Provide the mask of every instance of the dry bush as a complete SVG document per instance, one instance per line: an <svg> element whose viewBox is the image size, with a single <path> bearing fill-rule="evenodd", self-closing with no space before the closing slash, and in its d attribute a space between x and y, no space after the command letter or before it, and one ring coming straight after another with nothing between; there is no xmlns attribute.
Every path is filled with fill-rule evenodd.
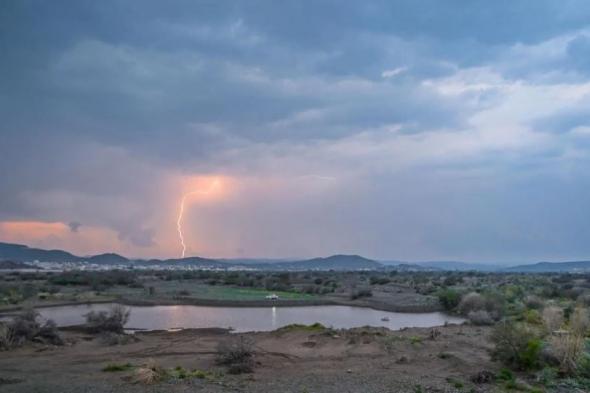
<svg viewBox="0 0 590 393"><path fill-rule="evenodd" d="M12 332L12 331L8 325L3 323L0 323L0 350L7 350L13 347L14 345L14 338Z"/></svg>
<svg viewBox="0 0 590 393"><path fill-rule="evenodd" d="M13 336L15 345L22 345L25 341L30 341L40 332L40 326L37 320L39 315L34 309L26 309L14 318L13 319L9 326Z"/></svg>
<svg viewBox="0 0 590 393"><path fill-rule="evenodd" d="M585 337L590 327L590 318L588 312L585 308L577 307L571 315L568 330L560 333L551 337L549 341L553 355L558 359L560 370L564 373L571 375L577 371L585 353Z"/></svg>
<svg viewBox="0 0 590 393"><path fill-rule="evenodd" d="M89 331L96 333L111 332L119 334L124 333L124 326L128 321L130 313L130 309L118 304L112 307L109 312L103 311L93 311L87 314L86 315L86 325Z"/></svg>
<svg viewBox="0 0 590 393"><path fill-rule="evenodd" d="M59 332L56 324L53 320L49 320L42 326L41 326L35 338L35 339L39 339L42 341L50 343L54 345L64 345L64 341Z"/></svg>
<svg viewBox="0 0 590 393"><path fill-rule="evenodd" d="M146 364L142 366L135 370L133 377L133 382L147 385L156 383L166 378L167 375L166 370L156 363L153 359L149 359Z"/></svg>
<svg viewBox="0 0 590 393"><path fill-rule="evenodd" d="M56 345L64 345L63 340L54 321L48 320L44 325L40 325L38 319L39 315L34 309L26 309L7 323L0 324L0 349L6 350L15 347L20 346L29 341L34 341Z"/></svg>
<svg viewBox="0 0 590 393"><path fill-rule="evenodd" d="M490 293L483 295L475 292L471 292L464 296L461 300L457 308L458 312L466 317L471 313L484 311L491 320L495 321L501 318L504 306L502 298L495 294ZM475 314L476 316L484 317L484 313Z"/></svg>
<svg viewBox="0 0 590 393"><path fill-rule="evenodd" d="M253 343L249 338L242 336L229 338L229 339L220 343L218 347L218 354L217 363L226 366L230 374L252 373L254 367L253 354L254 356Z"/></svg>
<svg viewBox="0 0 590 393"><path fill-rule="evenodd" d="M458 310L460 314L467 316L471 312L485 310L486 306L486 302L483 296L474 292L472 292L465 295L461 300L458 306Z"/></svg>
<svg viewBox="0 0 590 393"><path fill-rule="evenodd" d="M577 334L569 333L571 334L566 333L550 337L549 343L552 353L557 359L559 363L559 367L562 372L570 375L575 373L578 364L584 352L584 347L585 341L584 337Z"/></svg>
<svg viewBox="0 0 590 393"><path fill-rule="evenodd" d="M473 311L469 312L467 316L470 322L474 325L478 326L493 325L494 323L494 319L490 314L490 313L484 310L479 310L477 311Z"/></svg>
<svg viewBox="0 0 590 393"><path fill-rule="evenodd" d="M590 316L587 309L578 306L570 317L570 329L572 333L578 335L585 336L588 331L590 327Z"/></svg>
<svg viewBox="0 0 590 393"><path fill-rule="evenodd" d="M564 314L563 310L559 307L554 306L550 306L543 309L542 315L542 319L545 326L549 332L553 332L559 329L563 325L564 319Z"/></svg>

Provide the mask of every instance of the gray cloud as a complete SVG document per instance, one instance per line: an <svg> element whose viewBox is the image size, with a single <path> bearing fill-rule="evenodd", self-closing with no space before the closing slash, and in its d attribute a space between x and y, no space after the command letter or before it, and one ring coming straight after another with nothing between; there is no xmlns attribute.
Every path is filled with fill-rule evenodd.
<svg viewBox="0 0 590 393"><path fill-rule="evenodd" d="M532 7L529 1L403 1L338 2L328 1L281 3L270 1L162 2L26 1L7 0L0 9L0 118L0 220L34 220L76 223L113 230L120 241L143 250L161 245L173 225L177 178L210 173L270 182L269 199L246 180L240 202L193 214L196 227L204 218L211 230L209 241L246 254L281 256L355 251L377 257L533 258L542 255L575 257L590 252L583 238L590 222L582 204L590 145L580 129L587 126L588 19L590 8L586 1L539 1ZM286 195L276 190L273 179L297 179L315 174ZM320 187L314 182L323 177L339 179L329 187ZM248 232L250 224L265 223L257 233Z"/></svg>

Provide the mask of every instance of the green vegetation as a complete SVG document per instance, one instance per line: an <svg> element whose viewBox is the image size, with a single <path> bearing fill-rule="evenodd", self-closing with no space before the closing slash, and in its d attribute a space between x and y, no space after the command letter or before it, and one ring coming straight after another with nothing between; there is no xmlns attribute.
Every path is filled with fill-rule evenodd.
<svg viewBox="0 0 590 393"><path fill-rule="evenodd" d="M320 323L316 322L316 323L310 325L298 324L293 324L287 325L276 330L279 332L302 331L311 332L321 332L329 329Z"/></svg>
<svg viewBox="0 0 590 393"><path fill-rule="evenodd" d="M104 372L122 372L131 370L134 366L130 363L109 363L101 370Z"/></svg>
<svg viewBox="0 0 590 393"><path fill-rule="evenodd" d="M238 288L222 286L197 285L190 289L190 295L195 297L207 299L240 301L241 300L264 300L266 296L274 293L282 299L295 300L306 300L315 299L314 295L304 293L277 291L268 291L263 289L243 288Z"/></svg>

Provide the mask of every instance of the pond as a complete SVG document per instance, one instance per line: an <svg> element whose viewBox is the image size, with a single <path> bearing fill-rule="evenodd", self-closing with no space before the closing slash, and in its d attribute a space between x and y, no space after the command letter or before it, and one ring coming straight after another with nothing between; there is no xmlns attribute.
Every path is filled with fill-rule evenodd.
<svg viewBox="0 0 590 393"><path fill-rule="evenodd" d="M348 328L364 326L385 327L395 330L407 327L427 327L440 326L446 323L460 323L465 320L438 312L422 313L403 313L380 311L367 308L344 306L261 307L218 307L183 305L168 305L164 306L130 306L131 313L126 329L167 330L185 328L208 328L212 327L233 328L235 332L258 331L270 331L291 324L311 324L318 322L326 326L336 328ZM43 308L38 309L42 318L54 320L60 326L83 324L85 320L84 315L91 311L110 310L111 304L95 304L93 305L77 305Z"/></svg>

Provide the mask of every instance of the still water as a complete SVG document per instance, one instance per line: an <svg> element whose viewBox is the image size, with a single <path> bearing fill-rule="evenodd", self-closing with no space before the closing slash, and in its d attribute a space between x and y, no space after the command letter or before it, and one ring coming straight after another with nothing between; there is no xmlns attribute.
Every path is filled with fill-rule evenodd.
<svg viewBox="0 0 590 393"><path fill-rule="evenodd" d="M270 331L293 323L304 324L320 323L335 328L347 328L365 326L381 326L396 330L406 327L428 327L444 325L446 323L462 323L463 319L437 312L425 313L401 313L381 311L358 307L340 306L269 307L215 307L184 305L167 306L130 307L131 313L126 329L165 330L183 328L205 328L212 327L233 328L236 332L257 331ZM42 308L38 310L43 318L52 319L60 326L67 326L81 324L85 321L84 314L94 310L110 310L111 304L95 304Z"/></svg>

